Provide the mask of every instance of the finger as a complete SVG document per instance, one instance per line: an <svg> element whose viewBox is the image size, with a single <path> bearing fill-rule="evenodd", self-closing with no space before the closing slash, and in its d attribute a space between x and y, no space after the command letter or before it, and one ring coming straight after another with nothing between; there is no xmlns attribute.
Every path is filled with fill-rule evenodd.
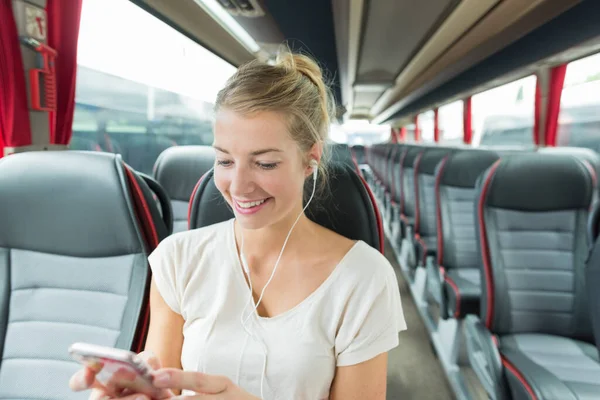
<svg viewBox="0 0 600 400"><path fill-rule="evenodd" d="M206 394L215 394L223 392L227 389L230 383L229 379L223 376L208 375L204 373L183 371L176 369L166 368L153 373L154 378L153 382L156 387L161 388L165 388L185 390L189 390Z"/></svg>
<svg viewBox="0 0 600 400"><path fill-rule="evenodd" d="M84 367L71 377L69 384L70 389L74 391L82 391L94 388L102 389L102 385L101 385L96 381L96 377L97 371L94 370L88 367Z"/></svg>
<svg viewBox="0 0 600 400"><path fill-rule="evenodd" d="M157 370L161 368L161 363L158 357L150 350L146 350L142 352L137 355L146 362L153 370Z"/></svg>

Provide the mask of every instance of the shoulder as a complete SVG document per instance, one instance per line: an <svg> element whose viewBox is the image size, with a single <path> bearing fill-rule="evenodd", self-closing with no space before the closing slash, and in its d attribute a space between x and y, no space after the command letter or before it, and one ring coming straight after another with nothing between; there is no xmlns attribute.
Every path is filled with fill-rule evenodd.
<svg viewBox="0 0 600 400"><path fill-rule="evenodd" d="M174 257L180 257L197 253L207 248L223 246L227 244L229 230L231 227L231 220L226 221L191 230L179 232L173 234L163 240L151 255L159 254L164 255L168 254Z"/></svg>
<svg viewBox="0 0 600 400"><path fill-rule="evenodd" d="M383 286L396 282L397 283L395 271L389 261L376 249L361 241L357 241L351 249L346 254L342 261L344 281L353 286L369 286L374 285L383 288Z"/></svg>
<svg viewBox="0 0 600 400"><path fill-rule="evenodd" d="M210 266L227 245L230 239L229 230L231 226L231 220L188 231L178 232L164 239L150 255L148 259L153 275L153 279L160 293L167 304L176 312L180 314L185 311L185 294L188 284L197 274L206 272L206 268Z"/></svg>

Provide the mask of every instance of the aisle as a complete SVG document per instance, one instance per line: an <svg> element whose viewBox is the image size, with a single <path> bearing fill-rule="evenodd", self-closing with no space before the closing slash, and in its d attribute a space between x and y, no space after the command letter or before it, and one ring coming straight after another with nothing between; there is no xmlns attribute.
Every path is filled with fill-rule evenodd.
<svg viewBox="0 0 600 400"><path fill-rule="evenodd" d="M390 246L386 239L386 256L395 268L398 279L408 330L400 333L400 345L389 353L387 397L388 400L450 400L454 398L441 366L434 353L428 339L428 334L409 291L407 284L403 278Z"/></svg>

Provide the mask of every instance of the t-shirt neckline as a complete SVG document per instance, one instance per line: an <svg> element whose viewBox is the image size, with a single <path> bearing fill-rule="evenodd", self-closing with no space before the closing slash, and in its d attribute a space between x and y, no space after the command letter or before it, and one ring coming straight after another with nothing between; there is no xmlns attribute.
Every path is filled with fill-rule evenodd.
<svg viewBox="0 0 600 400"><path fill-rule="evenodd" d="M309 305L320 295L326 291L328 287L332 284L340 273L343 267L350 255L358 246L363 241L357 240L341 259L330 273L328 277L312 292L300 302L293 307L272 317L261 317L255 309L253 315L259 320L265 322L274 321L290 317ZM230 248L229 252L232 258L231 266L235 269L234 274L238 282L244 290L244 303L246 304L250 295L250 287L247 283L238 254L237 244L235 238L235 217L229 221L228 236L228 240ZM256 304L252 295L252 300L249 306L253 309ZM249 310L247 305L246 310Z"/></svg>

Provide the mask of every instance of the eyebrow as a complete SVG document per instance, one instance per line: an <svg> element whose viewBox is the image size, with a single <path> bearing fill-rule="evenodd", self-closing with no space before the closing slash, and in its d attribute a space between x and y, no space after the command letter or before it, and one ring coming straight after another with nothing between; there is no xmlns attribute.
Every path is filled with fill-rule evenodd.
<svg viewBox="0 0 600 400"><path fill-rule="evenodd" d="M275 148L268 148L264 149L258 150L252 152L251 155L255 156L260 155L271 152L282 152L282 150ZM213 148L223 153L228 154L230 153L226 150L217 146L213 146Z"/></svg>

